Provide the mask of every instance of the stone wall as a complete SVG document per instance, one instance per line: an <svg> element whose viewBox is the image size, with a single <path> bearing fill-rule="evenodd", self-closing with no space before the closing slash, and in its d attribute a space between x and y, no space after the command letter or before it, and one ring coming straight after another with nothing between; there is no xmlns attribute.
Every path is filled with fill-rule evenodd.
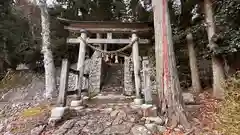
<svg viewBox="0 0 240 135"><path fill-rule="evenodd" d="M130 57L125 57L124 60L125 60L124 63L124 93L127 95L132 95L134 90L134 80L133 67L132 58Z"/></svg>
<svg viewBox="0 0 240 135"><path fill-rule="evenodd" d="M84 62L84 74L88 74L89 76L89 78L87 78L83 77L83 82L82 80L83 86L82 84L82 89L84 89L88 90L89 94L96 94L100 92L100 87L102 79L103 71L102 64L102 59L101 55L97 52L94 52L94 53L91 58L86 59ZM76 79L76 75L72 74L74 73L69 73L69 80L68 87L68 91L74 91L75 89ZM71 65L71 68L76 70L77 68L77 63Z"/></svg>
<svg viewBox="0 0 240 135"><path fill-rule="evenodd" d="M73 73L69 73L68 86L68 91L74 91L76 88L76 81L77 75L76 75ZM86 59L84 62L84 74L89 74L90 72L91 59ZM89 85L88 87L89 84L88 79L84 77L83 78L82 85L82 89L88 89ZM70 68L76 70L77 70L77 63L73 63L75 64L71 64ZM57 75L60 75L61 72L60 71L62 69L58 69L60 70L57 72Z"/></svg>
<svg viewBox="0 0 240 135"><path fill-rule="evenodd" d="M210 87L212 86L212 61L208 59L200 57L199 57L197 61L199 72L201 84L203 88ZM124 76L124 83L125 91L135 91L134 88L134 81L133 68L133 64L130 57L126 57L125 59ZM180 63L178 66L178 73L181 86L183 90L187 90L187 88L191 86L191 77L189 65L184 64ZM155 76L156 73L152 73L155 72L155 67L153 67L153 64L150 64L151 72L152 72L151 75L152 80L151 81L151 88L154 93L158 92L157 91L157 85L156 81ZM233 68L240 67L240 64L237 64L239 65L235 67L232 65L230 65L230 68ZM141 84L143 87L143 82L142 78L143 74L141 72ZM231 72L235 73L237 71L235 70ZM186 69L187 67L187 70L183 70L183 68ZM133 80L130 79L132 76ZM142 67L141 65L141 69L142 71Z"/></svg>
<svg viewBox="0 0 240 135"><path fill-rule="evenodd" d="M125 57L124 68L124 89L126 94L128 95L134 93L135 89L134 76L134 72L132 58L130 57ZM156 93L157 89L157 85L155 81L154 80L156 79L152 80L151 81L151 87L150 89L154 92L152 93ZM143 74L141 71L140 75L141 83L141 91L144 87L143 76ZM155 70L155 67L148 67L152 69L150 70ZM142 59L139 60L141 60L141 64L140 66L142 71L142 68Z"/></svg>
<svg viewBox="0 0 240 135"><path fill-rule="evenodd" d="M98 52L94 52L94 53L91 58L92 59L87 59L85 62L85 68L84 70L85 74L89 73L89 80L84 79L83 82L83 89L88 89L89 93L89 94L94 95L99 93L100 92L103 81L106 76L106 75L108 68L106 68L106 65L101 56ZM132 95L133 94L135 90L134 73L133 62L131 57L125 57L124 68L124 94L128 95ZM71 82L74 82L75 79L73 74L70 73L69 82L69 87L70 91L74 89ZM151 88L153 92L156 92L156 82L151 80ZM143 74L142 72L140 73L141 79L141 89L143 89ZM154 70L154 67L149 67L153 70ZM142 63L141 65L141 69L142 71ZM75 64L74 64L75 66L77 65Z"/></svg>
<svg viewBox="0 0 240 135"><path fill-rule="evenodd" d="M103 60L101 56L101 53L100 53L96 51L95 51L92 56L91 59L90 71L89 76L89 90L88 88L89 93L91 96L95 95L99 93L101 88L102 73L103 70L102 67Z"/></svg>
<svg viewBox="0 0 240 135"><path fill-rule="evenodd" d="M101 82L100 86L102 89L103 84L104 86L105 79L107 76L108 66L106 62L105 63L104 59L102 59L102 63L101 68L102 71L100 72L102 73L101 76Z"/></svg>
<svg viewBox="0 0 240 135"><path fill-rule="evenodd" d="M104 94L108 93L123 94L124 90L123 87L124 89L123 83L124 77L123 79L124 75L123 76L124 69L123 71L124 67L123 64L119 64L119 63L117 64L109 63L105 69L104 68L106 75L104 79L104 81L101 91Z"/></svg>

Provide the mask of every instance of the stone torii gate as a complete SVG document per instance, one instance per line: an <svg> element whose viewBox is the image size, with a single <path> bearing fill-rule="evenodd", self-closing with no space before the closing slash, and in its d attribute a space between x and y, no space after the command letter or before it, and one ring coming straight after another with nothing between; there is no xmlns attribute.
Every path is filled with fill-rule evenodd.
<svg viewBox="0 0 240 135"><path fill-rule="evenodd" d="M77 94L76 99L71 102L71 107L77 107L81 106L82 102L81 97L82 83L84 76L84 64L86 52L86 48L88 47L96 51L100 52L108 57L109 53L117 56L125 57L125 56L129 57L131 55L123 51L132 48L132 55L134 71L135 91L136 97L133 101L137 104L141 104L143 101L141 98L140 65L139 44L149 44L151 40L147 39L143 39L139 38L151 35L153 31L153 25L150 23L132 23L110 22L104 22L100 21L98 22L76 21L66 19L62 18L57 19L64 25L64 29L68 30L70 33L79 34L80 36L74 38L70 37L67 38L67 43L72 44L79 44L79 52L77 66L77 73L76 75L77 79L76 86ZM58 106L62 107L66 106L66 101L68 82L69 63L67 59L63 59L62 65L59 96L58 99ZM122 44L128 44L128 45L120 49L113 51L107 51L107 44L116 44L114 45ZM114 34L124 34L132 37L128 39L113 39ZM105 39L100 37L104 34L108 35ZM90 38L93 34L95 38Z"/></svg>

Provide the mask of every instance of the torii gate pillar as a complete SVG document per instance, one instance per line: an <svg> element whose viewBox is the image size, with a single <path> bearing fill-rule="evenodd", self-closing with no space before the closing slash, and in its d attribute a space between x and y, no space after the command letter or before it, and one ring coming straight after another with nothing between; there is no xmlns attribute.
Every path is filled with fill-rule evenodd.
<svg viewBox="0 0 240 135"><path fill-rule="evenodd" d="M76 100L74 100L71 102L71 106L74 107L80 106L82 102L80 101L81 99L81 94L82 86L84 71L84 66L86 65L84 65L86 50L86 46L85 41L84 43L81 39L80 41L79 52L78 58L77 69L80 72L78 73L80 74L76 75L76 87L77 93ZM87 33L85 31L81 31L81 38L84 40L88 39L87 38Z"/></svg>
<svg viewBox="0 0 240 135"><path fill-rule="evenodd" d="M137 40L133 45L132 50L133 57L134 73L135 85L136 99L134 101L135 104L141 104L143 103L143 99L141 99L141 89L140 82L141 84L140 75L140 65L139 50L139 45ZM137 35L136 33L133 33L132 36L132 40L134 40L139 37Z"/></svg>

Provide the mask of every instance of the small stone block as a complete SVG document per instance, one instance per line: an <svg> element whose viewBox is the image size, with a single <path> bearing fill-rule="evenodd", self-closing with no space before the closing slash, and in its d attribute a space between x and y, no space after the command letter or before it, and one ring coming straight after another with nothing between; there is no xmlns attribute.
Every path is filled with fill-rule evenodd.
<svg viewBox="0 0 240 135"><path fill-rule="evenodd" d="M149 121L149 123L153 123L152 122L158 125L159 125L163 126L165 123L164 118L158 117L145 117L146 121Z"/></svg>
<svg viewBox="0 0 240 135"><path fill-rule="evenodd" d="M77 111L81 110L85 108L84 106L79 106L71 108L75 110Z"/></svg>
<svg viewBox="0 0 240 135"><path fill-rule="evenodd" d="M56 121L61 120L61 119L65 113L68 108L66 107L56 107L51 110L50 122L52 120Z"/></svg>
<svg viewBox="0 0 240 135"><path fill-rule="evenodd" d="M153 133L158 133L158 128L156 124L152 123L150 124L145 124L145 127Z"/></svg>
<svg viewBox="0 0 240 135"><path fill-rule="evenodd" d="M140 99L136 98L135 100L134 98L134 103L137 105L142 105L143 103L143 99Z"/></svg>
<svg viewBox="0 0 240 135"><path fill-rule="evenodd" d="M194 96L192 93L183 92L185 93L182 93L184 103L188 104L193 103L195 103Z"/></svg>
<svg viewBox="0 0 240 135"><path fill-rule="evenodd" d="M167 128L163 126L159 126L158 124L157 128L159 133L164 133L167 129Z"/></svg>
<svg viewBox="0 0 240 135"><path fill-rule="evenodd" d="M149 104L149 107L142 107L143 112L143 116L146 117L157 117L157 107L155 106L150 105L152 106L150 106Z"/></svg>
<svg viewBox="0 0 240 135"><path fill-rule="evenodd" d="M128 96L132 96L133 95L133 91L125 91L125 95Z"/></svg>
<svg viewBox="0 0 240 135"><path fill-rule="evenodd" d="M89 97L87 96L85 96L84 95L83 100L89 100Z"/></svg>
<svg viewBox="0 0 240 135"><path fill-rule="evenodd" d="M83 103L83 101L81 100L75 100L71 101L71 102L70 106L73 107L77 107L82 105Z"/></svg>
<svg viewBox="0 0 240 135"><path fill-rule="evenodd" d="M145 101L145 104L152 105L153 104L152 101Z"/></svg>
<svg viewBox="0 0 240 135"><path fill-rule="evenodd" d="M130 102L130 107L133 109L138 109L142 107L140 105L136 105L133 101L131 104Z"/></svg>
<svg viewBox="0 0 240 135"><path fill-rule="evenodd" d="M145 109L146 108L150 108L154 106L150 104L143 104L142 103L141 108Z"/></svg>

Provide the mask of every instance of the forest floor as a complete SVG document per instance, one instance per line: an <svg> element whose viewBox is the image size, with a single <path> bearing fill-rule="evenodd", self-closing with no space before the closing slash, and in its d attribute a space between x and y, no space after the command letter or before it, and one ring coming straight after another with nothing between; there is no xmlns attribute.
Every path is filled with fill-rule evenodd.
<svg viewBox="0 0 240 135"><path fill-rule="evenodd" d="M28 77L24 72L25 79L20 73L15 79L11 77L12 82L18 80L24 80L24 85L16 85L15 87L11 87L0 88L2 98L0 102L0 135L71 135L103 134L112 134L135 135L192 135L217 135L215 128L216 123L214 115L217 107L217 101L211 98L209 91L196 96L196 100L197 104L191 105L187 105L187 114L193 127L190 131L184 131L182 126L175 127L171 129L165 125L166 119L163 117L154 116L150 117L145 117L145 112L139 110L139 107L132 105L132 99L121 95L116 97L119 99L109 99L86 102L86 107L78 111L70 109L62 121L54 125L48 124L48 120L50 116L51 109L54 107L55 99L48 101L43 100L44 84L44 79L40 76L31 73L27 73Z"/></svg>

